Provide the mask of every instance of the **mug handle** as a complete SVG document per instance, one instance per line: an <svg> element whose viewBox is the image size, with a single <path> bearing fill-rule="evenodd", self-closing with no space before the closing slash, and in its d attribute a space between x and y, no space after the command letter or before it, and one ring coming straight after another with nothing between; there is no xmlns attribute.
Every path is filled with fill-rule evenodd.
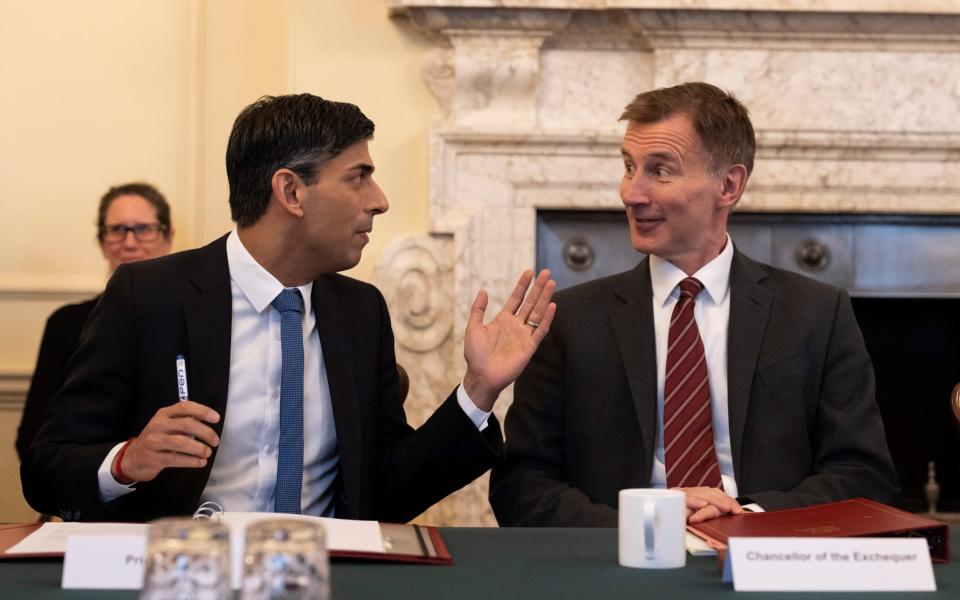
<svg viewBox="0 0 960 600"><path fill-rule="evenodd" d="M654 560L656 557L655 540L656 542L655 530L659 528L659 515L657 509L657 503L652 500L647 500L644 502L643 519L644 523L645 555L647 560Z"/></svg>

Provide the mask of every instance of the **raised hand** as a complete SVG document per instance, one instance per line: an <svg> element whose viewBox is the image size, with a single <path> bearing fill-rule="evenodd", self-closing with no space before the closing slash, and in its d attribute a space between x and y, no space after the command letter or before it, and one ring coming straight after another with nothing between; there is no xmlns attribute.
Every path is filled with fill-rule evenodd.
<svg viewBox="0 0 960 600"><path fill-rule="evenodd" d="M550 278L549 270L541 270L528 294L526 293L534 274L529 269L520 276L516 286L502 309L489 324L484 325L483 320L488 301L487 293L481 288L473 304L464 337L464 354L467 364L467 371L464 378L464 387L471 400L482 410L489 411L501 391L518 377L549 330L556 310L556 305L550 302L556 285Z"/></svg>
<svg viewBox="0 0 960 600"><path fill-rule="evenodd" d="M205 466L213 448L219 444L219 437L207 423L217 423L220 418L219 414L207 406L187 400L159 409L140 434L132 440L122 456L120 469L126 477L135 481L149 481L155 478L163 469L173 467L200 468ZM114 468L113 475L119 482L118 474Z"/></svg>

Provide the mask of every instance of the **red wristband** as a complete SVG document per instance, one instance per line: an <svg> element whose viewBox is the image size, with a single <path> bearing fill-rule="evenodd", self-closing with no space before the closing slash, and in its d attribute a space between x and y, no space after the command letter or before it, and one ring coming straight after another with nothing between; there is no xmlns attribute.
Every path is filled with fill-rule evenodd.
<svg viewBox="0 0 960 600"><path fill-rule="evenodd" d="M121 485L131 485L137 482L136 481L126 476L123 472L121 466L122 457L130 444L134 438L130 438L127 442L125 442L116 455L113 462L113 467L116 474L115 478Z"/></svg>

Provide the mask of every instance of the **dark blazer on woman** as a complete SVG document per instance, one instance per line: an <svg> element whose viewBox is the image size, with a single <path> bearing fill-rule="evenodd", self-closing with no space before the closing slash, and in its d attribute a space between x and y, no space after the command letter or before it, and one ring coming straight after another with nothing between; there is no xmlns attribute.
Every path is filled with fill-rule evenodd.
<svg viewBox="0 0 960 600"><path fill-rule="evenodd" d="M65 305L52 313L46 323L41 342L36 366L33 373L16 439L16 447L20 460L23 461L27 450L30 446L41 424L44 412L51 399L63 384L66 378L68 361L78 347L81 331L100 296L80 303Z"/></svg>
<svg viewBox="0 0 960 600"><path fill-rule="evenodd" d="M846 293L808 278L752 261L737 250L731 266L727 362L729 431L735 477L742 502L753 501L768 510L803 506L861 496L885 502L896 493L898 485L875 399L873 369ZM506 461L492 472L490 498L500 525L581 526L616 526L618 490L650 486L657 427L657 375L649 260L643 260L634 270L578 286L556 294L557 314L551 329L516 384L513 404L506 419Z"/></svg>
<svg viewBox="0 0 960 600"><path fill-rule="evenodd" d="M188 515L195 510L217 454L201 469L164 469L156 479L139 484L135 491L104 505L99 498L97 470L113 446L139 433L159 408L178 402L175 362L178 353L186 356L191 399L210 406L223 417L214 427L219 436L224 421L231 418L227 400L231 345L232 305L225 236L205 247L117 268L91 318L65 384L51 404L47 418L20 471L26 500L39 511L73 520L145 520L168 515ZM486 471L501 454L500 426L492 416L485 431L479 432L451 395L416 432L407 425L400 398L391 324L383 297L375 287L334 273L315 280L312 298L329 383L341 468L336 483L338 517L404 522Z"/></svg>

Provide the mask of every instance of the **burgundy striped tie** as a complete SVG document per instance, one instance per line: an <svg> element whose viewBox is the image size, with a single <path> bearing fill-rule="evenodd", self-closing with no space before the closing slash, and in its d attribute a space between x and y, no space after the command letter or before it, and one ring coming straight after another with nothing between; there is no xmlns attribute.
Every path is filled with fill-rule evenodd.
<svg viewBox="0 0 960 600"><path fill-rule="evenodd" d="M667 487L722 487L721 478L714 448L709 385L704 348L694 316L695 299L704 286L695 278L689 277L679 282L680 296L673 311L668 334L668 344L664 390L664 435Z"/></svg>

